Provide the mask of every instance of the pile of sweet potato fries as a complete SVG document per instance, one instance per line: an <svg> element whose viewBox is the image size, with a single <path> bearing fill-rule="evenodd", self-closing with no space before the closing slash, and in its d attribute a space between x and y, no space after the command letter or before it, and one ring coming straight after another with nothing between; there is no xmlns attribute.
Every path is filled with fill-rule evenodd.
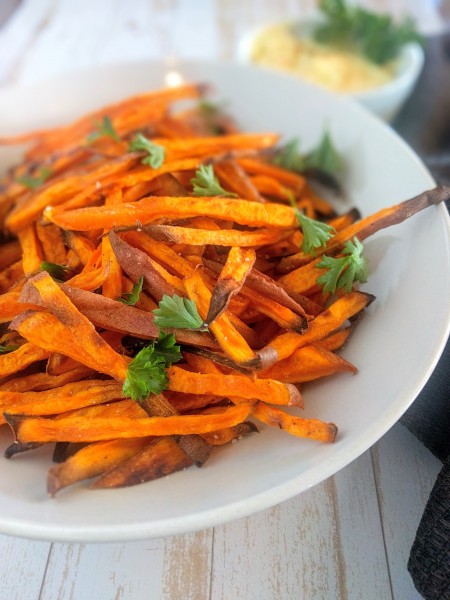
<svg viewBox="0 0 450 600"><path fill-rule="evenodd" d="M229 117L201 105L203 87L189 84L135 96L92 113L69 125L0 140L4 144L27 144L24 161L4 175L0 199L0 220L3 232L0 242L0 418L12 428L16 440L6 450L7 457L50 443L56 443L48 480L49 494L82 480L95 478L92 488L118 487L148 481L194 464L203 465L214 446L225 444L257 430L258 421L297 436L333 443L337 426L282 410L284 406L302 407L301 383L342 372L356 373L356 367L337 354L372 296L351 286L326 293L318 281L324 273L323 257L343 257L346 242L360 240L450 196L447 189L438 188L361 220L354 210L338 217L303 174L280 167L273 159L280 140L276 134L242 134ZM298 213L328 224L335 234L309 253L301 249L305 233L299 223ZM170 303L193 318L194 326L187 326L162 308ZM145 360L137 361L140 352L147 352ZM179 108L179 100L192 104Z"/></svg>

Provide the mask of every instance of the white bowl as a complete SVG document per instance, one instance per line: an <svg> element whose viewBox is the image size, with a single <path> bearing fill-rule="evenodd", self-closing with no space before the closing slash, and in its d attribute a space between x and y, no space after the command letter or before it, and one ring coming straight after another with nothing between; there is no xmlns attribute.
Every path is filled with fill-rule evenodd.
<svg viewBox="0 0 450 600"><path fill-rule="evenodd" d="M389 83L361 92L350 92L345 94L359 102L387 122L392 121L407 100L415 86L424 64L424 51L418 43L412 43L403 47L396 65L395 76ZM256 38L263 34L266 29L277 23L267 23L256 27L244 35L237 47L236 59L243 64L252 64L252 49ZM315 18L298 21L283 21L278 23L303 27L305 31L312 31L312 27L319 21Z"/></svg>
<svg viewBox="0 0 450 600"><path fill-rule="evenodd" d="M293 437L275 428L261 427L261 432L217 450L201 470L194 467L150 483L124 489L91 491L83 484L64 490L54 499L47 498L45 481L52 454L46 447L8 460L0 459L0 532L40 539L87 541L135 540L202 529L267 508L304 491L343 468L374 444L402 415L425 384L445 345L450 323L450 225L445 206L433 207L371 238L365 244L372 274L363 289L377 295L342 353L360 369L358 375L343 374L304 386L305 415L335 422L340 427L337 442L328 445ZM251 67L189 62L177 68L188 81L210 82L242 127L249 131L276 131L287 137L299 136L306 150L316 143L326 124L345 159L348 167L343 182L350 199L339 207L342 212L355 203L365 215L429 189L435 184L418 158L392 130L359 105L293 78ZM167 72L161 63L135 63L71 73L29 88L0 89L0 135L67 121L103 104L137 92L162 86ZM4 446L12 440L7 430L0 441ZM6 162L11 149L1 149Z"/></svg>

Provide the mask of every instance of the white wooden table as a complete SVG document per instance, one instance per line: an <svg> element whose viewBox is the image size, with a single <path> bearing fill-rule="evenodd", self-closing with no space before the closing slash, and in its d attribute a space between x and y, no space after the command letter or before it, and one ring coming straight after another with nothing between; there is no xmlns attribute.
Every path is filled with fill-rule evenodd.
<svg viewBox="0 0 450 600"><path fill-rule="evenodd" d="M104 544L50 543L0 536L0 600L86 600L153 600L164 599L187 600L346 600L414 600L419 598L407 571L408 554L427 499L441 465L402 425L397 425L369 451L333 477L305 493L271 509L236 522L195 533L137 543ZM232 61L239 36L249 27L267 19L299 14L314 5L313 0L213 0L1 0L0 18L11 9L13 14L0 28L0 85L27 83L72 69L127 60L177 55L187 58L218 58ZM435 27L435 14L424 2L421 8L427 28ZM394 11L399 11L409 3L405 0L394 3ZM385 8L388 1L371 2ZM413 2L414 11L423 3Z"/></svg>

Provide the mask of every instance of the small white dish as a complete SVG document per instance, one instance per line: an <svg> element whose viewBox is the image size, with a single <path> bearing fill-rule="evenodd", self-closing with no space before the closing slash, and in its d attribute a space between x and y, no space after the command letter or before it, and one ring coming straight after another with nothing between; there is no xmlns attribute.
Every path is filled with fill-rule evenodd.
<svg viewBox="0 0 450 600"><path fill-rule="evenodd" d="M202 469L191 468L143 485L115 490L88 490L85 483L64 490L52 500L46 495L46 475L51 462L51 449L46 447L7 460L0 457L0 532L30 538L92 542L138 540L202 529L245 516L282 502L333 475L372 446L403 414L426 383L444 347L450 326L450 222L445 206L433 206L401 224L376 234L364 244L372 272L363 289L377 296L341 354L359 368L358 375L343 374L306 385L303 390L306 405L305 416L336 422L340 431L334 445L295 438L275 428L261 427L261 432L217 450ZM345 156L347 168L342 182L350 200L338 207L341 212L356 204L364 216L433 187L435 183L419 159L391 129L357 104L299 80L261 69L230 64L187 62L171 68L189 82L209 82L245 131L277 131L286 139L298 136L305 151L317 143L326 124L339 151ZM28 87L0 89L0 135L68 122L91 110L133 94L163 86L169 72L162 63L143 62L98 68L66 75ZM13 440L5 426L0 435L1 449ZM0 148L4 166L11 158L11 148Z"/></svg>
<svg viewBox="0 0 450 600"><path fill-rule="evenodd" d="M404 105L411 93L423 68L424 60L424 51L418 43L412 43L403 47L397 60L393 79L382 85L364 91L341 93L356 100L384 120L388 122L392 121ZM287 25L296 27L307 35L312 32L314 25L320 21L316 18L312 18L301 20L282 21L278 23L263 24L256 27L244 35L237 47L236 59L240 64L253 64L252 55L255 40L267 30L275 25ZM301 78L301 75L288 74L291 76Z"/></svg>

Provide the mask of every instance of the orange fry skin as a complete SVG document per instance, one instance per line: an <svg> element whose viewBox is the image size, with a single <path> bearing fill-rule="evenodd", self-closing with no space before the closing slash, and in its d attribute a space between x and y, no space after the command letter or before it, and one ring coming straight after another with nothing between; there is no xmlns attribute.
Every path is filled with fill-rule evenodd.
<svg viewBox="0 0 450 600"><path fill-rule="evenodd" d="M199 434L206 433L226 428L240 423L246 419L252 410L252 402L224 409L221 413L210 415L191 415L139 418L130 419L125 417L117 418L112 417L108 418L93 417L88 420L77 417L66 416L57 420L38 417L23 417L5 414L7 421L15 432L17 440L22 443L31 442L71 441L76 442L88 442L112 439L154 436Z"/></svg>

